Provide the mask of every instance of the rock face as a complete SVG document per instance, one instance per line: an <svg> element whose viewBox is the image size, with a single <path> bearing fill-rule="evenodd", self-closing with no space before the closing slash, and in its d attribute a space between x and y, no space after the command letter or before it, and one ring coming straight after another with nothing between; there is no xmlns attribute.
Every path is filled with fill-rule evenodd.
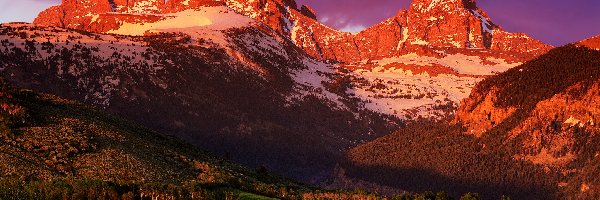
<svg viewBox="0 0 600 200"><path fill-rule="evenodd" d="M454 123L463 125L467 129L467 133L480 137L498 137L505 144L513 144L512 155L515 160L521 160L545 167L548 171L555 170L563 174L559 187L566 194L579 199L596 198L600 193L600 186L597 179L581 178L597 172L589 169L597 169L600 164L597 142L600 138L600 128L598 122L600 115L600 50L589 49L594 43L594 37L576 45L569 45L552 50L549 53L500 75L486 79L477 85L469 98L464 100L458 110ZM586 47L578 46L582 44Z"/></svg>
<svg viewBox="0 0 600 200"><path fill-rule="evenodd" d="M512 52L529 53L535 56L545 52L551 47L541 42L533 39L522 33L510 33L505 31L499 26L493 23L484 11L478 8L474 0L414 0L409 10L400 11L396 16L356 34L345 33L330 29L305 17L299 16L293 19L295 33L291 36L298 46L302 47L313 56L327 60L335 60L348 63L369 59L376 59L415 52L424 53L423 48L435 47L483 49Z"/></svg>
<svg viewBox="0 0 600 200"><path fill-rule="evenodd" d="M225 5L225 3L220 1L206 0L199 0L195 1L185 0L172 0L165 3L163 0L140 0L136 1L120 0L64 0L61 5L52 7L40 13L34 21L34 24L40 25L83 30L102 33L117 29L124 23L142 23L154 22L165 18L159 14L173 13L189 9L196 9L205 6L214 6Z"/></svg>
<svg viewBox="0 0 600 200"><path fill-rule="evenodd" d="M598 51L574 45L568 45L551 51L547 54L497 76L490 77L477 85L469 97L462 102L457 114L455 122L464 124L471 132L479 136L497 128L507 129L506 131L517 134L524 131L521 129L516 129L525 118L534 116L547 122L557 121L561 124L569 118L586 118L582 124L586 121L594 121L599 113L597 107L596 85L600 78L600 71L598 71ZM540 89L539 85L544 85L545 89ZM579 106L583 109L574 109ZM533 126L527 129L535 129ZM551 128L545 131L553 131Z"/></svg>
<svg viewBox="0 0 600 200"><path fill-rule="evenodd" d="M331 60L348 63L371 59L376 59L415 52L425 54L428 47L469 48L525 53L535 56L548 50L549 46L520 33L508 33L492 22L485 12L477 7L474 0L415 0L408 10L401 11L395 16L357 34L341 32L330 28L316 21L316 15L310 7L302 6L299 10L295 0L261 0L257 1L239 0L175 0L164 2L160 0L130 1L120 0L65 0L61 5L50 8L39 15L34 24L78 29L96 32L106 32L114 29L124 22L135 22L139 23L150 22L160 19L156 14L163 14L198 8L203 6L226 5L238 12L263 23L280 33L289 37L298 46L314 57L324 60Z"/></svg>

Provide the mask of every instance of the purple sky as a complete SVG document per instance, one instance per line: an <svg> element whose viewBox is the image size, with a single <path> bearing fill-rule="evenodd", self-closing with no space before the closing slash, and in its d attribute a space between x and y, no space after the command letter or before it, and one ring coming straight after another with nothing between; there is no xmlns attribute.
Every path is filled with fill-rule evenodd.
<svg viewBox="0 0 600 200"><path fill-rule="evenodd" d="M524 32L535 38L553 45L561 45L571 42L579 41L593 36L600 35L600 0L478 0L478 4L489 14L495 23L500 25L508 31L515 32ZM399 10L408 8L412 0L296 0L300 4L307 4L314 8L320 21L334 28L349 31L358 31L391 17ZM0 23L4 22L19 21L31 22L38 12L54 4L58 4L61 0L0 0Z"/></svg>

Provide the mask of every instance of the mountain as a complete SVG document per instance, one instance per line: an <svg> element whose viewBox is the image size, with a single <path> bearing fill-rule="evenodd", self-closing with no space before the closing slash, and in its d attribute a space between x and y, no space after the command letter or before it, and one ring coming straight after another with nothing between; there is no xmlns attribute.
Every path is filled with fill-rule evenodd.
<svg viewBox="0 0 600 200"><path fill-rule="evenodd" d="M401 11L395 16L357 34L342 32L332 29L317 21L315 12L308 6L299 7L294 0L268 0L256 1L234 0L220 1L216 0L190 1L113 1L96 0L92 1L66 1L41 13L33 24L82 30L100 33L110 33L130 35L150 34L155 30L171 29L181 27L204 26L213 22L194 11L209 6L225 6L268 27L303 50L317 60L339 63L331 66L340 71L344 81L350 83L344 93L362 102L360 108L408 120L423 118L440 120L452 115L460 100L467 97L472 88L482 77L502 72L548 51L551 47L521 33L508 33L489 19L483 10L478 8L475 1L446 0L442 1L415 0L408 10ZM401 84L388 77L405 80Z"/></svg>
<svg viewBox="0 0 600 200"><path fill-rule="evenodd" d="M33 24L0 24L0 70L7 81L20 87L55 94L88 103L158 131L168 133L244 164L256 167L262 166L273 172L311 183L324 183L333 175L336 164L346 150L399 129L408 121L424 119L439 121L453 117L460 100L467 97L472 88L484 78L505 71L537 56L552 47L521 34L506 33L496 25L471 1L414 1L410 9L358 34L345 33L331 29L316 20L316 13L306 6L299 7L291 0L236 1L198 0L143 1L64 0L61 5L50 8L40 14Z"/></svg>
<svg viewBox="0 0 600 200"><path fill-rule="evenodd" d="M224 6L212 6L190 11L196 16L203 16L212 23L206 25L181 28L163 29L143 37L92 33L52 27L36 26L28 24L4 24L0 28L2 76L17 86L60 95L94 105L156 130L172 134L224 156L251 166L263 166L276 173L317 184L330 174L336 160L344 150L356 144L388 133L402 125L401 120L353 106L359 102L333 88L344 88L340 83L334 82L341 76L330 66L312 59L286 39L262 24L236 13ZM169 18L175 21L182 18Z"/></svg>
<svg viewBox="0 0 600 200"><path fill-rule="evenodd" d="M474 0L414 0L408 10L399 11L397 15L358 33L346 33L328 27L314 19L317 15L307 5L298 10L294 1L238 1L227 1L229 6L238 12L262 22L286 36L315 59L334 62L352 84L346 93L363 101L366 109L408 120L422 118L439 120L451 116L461 99L468 97L473 86L484 77L500 73L547 52L552 47L521 33L510 33L505 31L491 20L484 11L478 8Z"/></svg>
<svg viewBox="0 0 600 200"><path fill-rule="evenodd" d="M199 198L219 199L228 194L232 197L240 195L250 195L283 198L299 198L304 193L310 193L313 189L286 179L270 175L264 171L251 170L214 156L176 138L160 134L74 101L50 95L9 87L0 78L0 132L2 139L0 143L0 157L3 161L0 165L0 197L4 199L22 198L41 199L74 198L91 198L120 199L128 196L141 198L160 197Z"/></svg>
<svg viewBox="0 0 600 200"><path fill-rule="evenodd" d="M452 123L416 124L398 132L359 146L349 151L344 171L346 177L362 179L385 185L415 190L440 189L451 191L477 191L491 198L506 194L519 199L597 199L600 195L597 177L600 161L598 144L600 131L597 121L600 116L600 51L591 47L597 39L593 38L579 43L556 48L537 58L496 76L489 77L477 84L469 98L463 100ZM383 175L381 171L392 172Z"/></svg>
<svg viewBox="0 0 600 200"><path fill-rule="evenodd" d="M437 47L444 51L452 49L483 49L501 52L506 52L504 56L500 57L513 62L523 61L518 54L522 54L525 59L532 55L538 55L548 50L549 46L520 33L508 33L499 26L493 23L481 9L477 8L475 0L414 0L408 10L399 11L395 16L356 34L340 32L329 28L303 15L293 15L292 22L293 26L291 36L298 46L304 49L313 56L327 60L334 60L346 63L354 63L364 61L404 55L416 52L420 55L436 55L431 47ZM470 51L470 54L478 55L478 51Z"/></svg>
<svg viewBox="0 0 600 200"><path fill-rule="evenodd" d="M600 116L599 102L600 72L600 51L591 48L598 39L594 38L581 42L586 46L569 45L551 51L547 54L497 77L490 78L479 85L470 97L462 104L457 113L456 123L464 124L470 134L481 135L492 133L502 133L505 141L516 143L514 158L523 160L558 171L564 175L559 186L569 194L583 198L597 198L600 194L595 180L590 178L598 167L598 136L600 132L597 122ZM542 84L543 88L535 87Z"/></svg>

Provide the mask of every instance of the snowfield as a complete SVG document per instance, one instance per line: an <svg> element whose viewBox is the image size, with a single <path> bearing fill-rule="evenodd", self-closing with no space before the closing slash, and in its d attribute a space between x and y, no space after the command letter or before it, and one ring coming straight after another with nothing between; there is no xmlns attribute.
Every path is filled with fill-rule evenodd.
<svg viewBox="0 0 600 200"><path fill-rule="evenodd" d="M379 65L383 66L394 63L411 64L422 66L428 66L434 64L439 64L451 68L460 74L471 75L492 75L500 73L517 66L523 63L508 63L503 59L490 57L484 59L494 64L484 64L483 59L478 56L472 56L460 54L448 54L441 58L425 56L420 56L415 53L412 53L396 57L385 58L375 62Z"/></svg>
<svg viewBox="0 0 600 200"><path fill-rule="evenodd" d="M229 8L222 6L215 7L204 7L198 10L194 10L192 9L170 14L161 14L157 15L165 18L165 19L150 23L123 23L118 30L109 31L106 33L135 36L141 36L148 32L159 32L164 30L177 29L200 27L205 27L214 30L224 30L236 27L248 26L253 20L245 16L236 13Z"/></svg>

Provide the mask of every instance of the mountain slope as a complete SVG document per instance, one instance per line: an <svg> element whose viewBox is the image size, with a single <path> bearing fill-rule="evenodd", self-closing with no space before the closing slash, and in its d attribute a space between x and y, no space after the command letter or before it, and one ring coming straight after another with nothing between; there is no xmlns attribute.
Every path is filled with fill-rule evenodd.
<svg viewBox="0 0 600 200"><path fill-rule="evenodd" d="M302 6L299 10L295 0L264 0L258 1L236 0L219 1L215 0L189 1L143 1L131 3L119 1L94 0L90 1L70 0L41 13L33 24L82 30L100 33L113 33L129 35L150 34L158 29L211 25L216 29L223 22L248 21L232 14L218 18L213 22L198 12L206 7L225 6L264 25L294 44L316 59L342 63L331 67L342 72L343 80L351 84L340 93L360 101L359 108L402 119L410 120L419 118L442 119L452 115L460 100L466 97L473 86L484 76L500 73L544 53L552 47L520 33L508 33L489 19L483 10L478 8L475 1L451 0L438 1L416 0L412 2L410 9L400 12L395 16L357 34L345 33L329 28L316 20L316 14L309 6ZM399 77L406 83L398 83L388 77ZM125 31L137 28L137 33Z"/></svg>
<svg viewBox="0 0 600 200"><path fill-rule="evenodd" d="M331 88L340 87L333 80L340 76L331 66L312 59L286 39L267 27L248 18L234 23L227 23L219 20L239 16L224 6L212 6L193 11L211 22L202 26L186 24L182 26L153 29L161 20L154 23L147 23L147 37L100 34L24 24L6 24L1 26L0 66L6 79L17 86L61 95L95 105L156 130L173 134L217 153L230 156L234 160L253 166L263 166L277 173L291 176L309 182L320 182L330 174L337 158L343 150L356 144L390 132L402 124L399 119L354 106L359 102L342 93L336 92ZM188 15L180 15L166 20L175 20Z"/></svg>
<svg viewBox="0 0 600 200"><path fill-rule="evenodd" d="M484 77L500 73L547 52L552 47L521 33L508 33L499 26L493 23L483 10L479 9L474 1L462 1L452 0L436 1L414 0L409 10L399 11L397 15L356 34L342 32L329 28L311 18L292 9L289 10L290 18L282 21L290 21L292 25L289 35L293 42L315 58L341 63L335 67L349 71L345 75L354 80L346 93L363 101L366 108L385 114L409 120L422 118L439 120L450 117L460 101L468 96L472 87Z"/></svg>
<svg viewBox="0 0 600 200"><path fill-rule="evenodd" d="M553 50L533 60L499 75L487 78L476 86L471 95L461 103L455 118L449 125L443 123L435 125L417 124L392 134L352 149L347 155L346 176L404 189L421 190L432 188L454 191L471 190L492 197L507 194L514 198L535 199L595 199L599 197L596 174L600 163L598 142L600 130L596 122L599 116L600 51L574 45L568 45ZM384 176L378 175L382 170L393 172ZM395 177L408 177L406 181Z"/></svg>
<svg viewBox="0 0 600 200"><path fill-rule="evenodd" d="M106 187L103 193L112 192L117 196L130 192L143 196L170 196L179 194L172 192L187 186L196 184L196 189L187 189L186 192L195 192L198 198L217 198L229 188L275 197L299 198L301 191L308 191L306 187L287 180L244 168L206 153L180 140L157 133L103 113L92 108L73 101L45 94L40 94L30 91L10 88L0 78L0 133L2 137L0 144L0 157L3 161L0 165L0 183L3 188L26 183L31 190L14 188L10 193L12 198L20 191L22 196L36 194L34 188L47 191L53 189L61 190L71 184L90 190ZM94 180L116 183L118 186L105 185ZM0 196L6 197L8 191L0 188ZM50 199L52 194L39 191L38 195L45 195ZM38 185L34 183L44 181L56 184ZM173 189L159 189L170 184ZM62 186L55 181L65 181ZM43 198L37 195L36 199Z"/></svg>
<svg viewBox="0 0 600 200"><path fill-rule="evenodd" d="M501 133L501 137L508 142L515 142L514 153L515 159L523 160L562 172L564 176L560 185L562 190L568 194L582 198L599 197L597 181L590 176L598 171L590 170L598 167L598 136L600 132L597 121L600 116L599 98L600 78L600 51L586 47L578 47L574 45L567 46L556 49L537 59L497 77L491 78L481 83L470 97L459 109L456 121L468 128L470 134L484 135ZM534 87L541 84L545 87Z"/></svg>

